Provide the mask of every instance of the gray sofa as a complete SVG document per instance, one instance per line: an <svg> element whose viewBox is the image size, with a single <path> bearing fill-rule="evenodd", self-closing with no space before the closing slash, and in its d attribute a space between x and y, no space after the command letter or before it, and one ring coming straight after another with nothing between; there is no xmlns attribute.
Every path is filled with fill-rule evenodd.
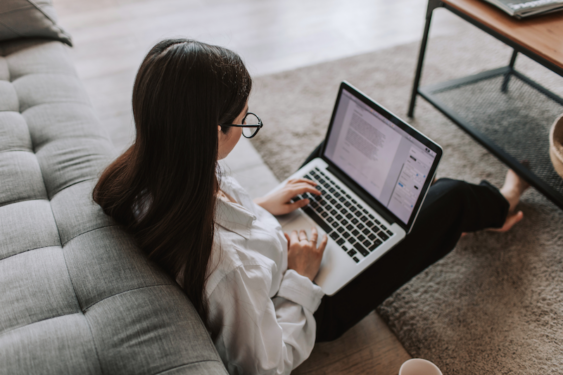
<svg viewBox="0 0 563 375"><path fill-rule="evenodd" d="M0 374L226 374L223 365L202 322L187 298L175 282L147 259L127 234L92 201L91 193L100 173L116 155L111 142L103 131L69 57L69 47L59 41L40 39L21 38L0 43Z"/></svg>

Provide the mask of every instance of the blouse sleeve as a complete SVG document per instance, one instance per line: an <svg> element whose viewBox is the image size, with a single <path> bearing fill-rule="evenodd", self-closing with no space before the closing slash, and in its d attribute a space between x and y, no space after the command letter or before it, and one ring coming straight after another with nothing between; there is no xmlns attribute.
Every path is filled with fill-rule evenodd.
<svg viewBox="0 0 563 375"><path fill-rule="evenodd" d="M268 294L271 284L271 271L260 265L245 265L236 268L222 278L209 297L209 321L216 347L230 374L288 374L310 355L315 341L316 324L313 314L318 307L323 295L322 290L308 279L291 270L286 271L277 296L271 299Z"/></svg>

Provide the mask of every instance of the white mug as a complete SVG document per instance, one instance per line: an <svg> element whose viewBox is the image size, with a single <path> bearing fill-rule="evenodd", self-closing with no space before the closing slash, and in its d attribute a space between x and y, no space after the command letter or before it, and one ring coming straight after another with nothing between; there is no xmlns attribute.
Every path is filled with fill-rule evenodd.
<svg viewBox="0 0 563 375"><path fill-rule="evenodd" d="M403 363L399 371L399 375L443 375L437 366L431 362L423 359L410 359Z"/></svg>

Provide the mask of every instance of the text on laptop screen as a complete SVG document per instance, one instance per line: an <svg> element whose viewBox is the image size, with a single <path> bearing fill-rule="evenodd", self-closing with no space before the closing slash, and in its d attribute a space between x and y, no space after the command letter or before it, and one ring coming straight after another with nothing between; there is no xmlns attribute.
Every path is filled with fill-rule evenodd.
<svg viewBox="0 0 563 375"><path fill-rule="evenodd" d="M407 225L436 156L434 152L377 112L343 89L325 149L325 156Z"/></svg>

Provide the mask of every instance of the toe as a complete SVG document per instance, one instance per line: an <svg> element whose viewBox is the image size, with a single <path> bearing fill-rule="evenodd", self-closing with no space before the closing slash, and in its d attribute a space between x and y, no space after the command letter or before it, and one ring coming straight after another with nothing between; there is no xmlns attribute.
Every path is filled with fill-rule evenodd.
<svg viewBox="0 0 563 375"><path fill-rule="evenodd" d="M518 211L518 212L508 216L504 224L501 228L490 229L491 231L504 232L508 231L517 223L523 219L524 215L522 211Z"/></svg>

